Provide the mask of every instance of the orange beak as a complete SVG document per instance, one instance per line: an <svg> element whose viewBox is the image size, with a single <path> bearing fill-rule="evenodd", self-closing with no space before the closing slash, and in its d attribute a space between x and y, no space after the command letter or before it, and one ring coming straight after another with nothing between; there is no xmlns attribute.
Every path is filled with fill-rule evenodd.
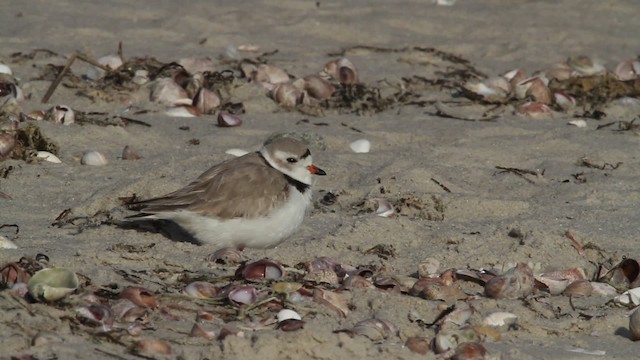
<svg viewBox="0 0 640 360"><path fill-rule="evenodd" d="M326 172L323 170L314 165L311 165L306 168L310 171L309 172L315 175L326 175Z"/></svg>

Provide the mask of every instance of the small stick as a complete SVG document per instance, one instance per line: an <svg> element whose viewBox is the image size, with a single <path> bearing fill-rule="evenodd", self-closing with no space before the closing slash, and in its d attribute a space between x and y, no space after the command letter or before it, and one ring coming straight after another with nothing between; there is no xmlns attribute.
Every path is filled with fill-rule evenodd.
<svg viewBox="0 0 640 360"><path fill-rule="evenodd" d="M90 58L86 56L79 53L74 53L69 59L62 70L51 84L41 101L43 103L47 103L54 92L76 59L79 59L90 64L108 72L112 71L109 67L105 66Z"/></svg>
<svg viewBox="0 0 640 360"><path fill-rule="evenodd" d="M576 249L579 255L584 257L585 255L584 249L582 245L569 230L567 230L564 235L566 237L572 242L572 246Z"/></svg>

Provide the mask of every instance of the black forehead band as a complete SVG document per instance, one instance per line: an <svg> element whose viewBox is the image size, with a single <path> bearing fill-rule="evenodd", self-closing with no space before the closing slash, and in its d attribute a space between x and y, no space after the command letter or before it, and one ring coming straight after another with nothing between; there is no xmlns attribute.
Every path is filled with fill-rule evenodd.
<svg viewBox="0 0 640 360"><path fill-rule="evenodd" d="M303 159L306 158L311 155L311 153L309 149L308 148L304 154L303 154L301 158Z"/></svg>

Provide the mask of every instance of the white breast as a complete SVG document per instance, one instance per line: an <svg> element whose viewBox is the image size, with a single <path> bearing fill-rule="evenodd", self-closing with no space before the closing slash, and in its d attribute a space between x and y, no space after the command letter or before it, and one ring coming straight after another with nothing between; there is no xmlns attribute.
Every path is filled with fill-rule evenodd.
<svg viewBox="0 0 640 360"><path fill-rule="evenodd" d="M303 221L306 209L311 199L311 190L301 194L295 187L289 187L290 195L285 203L280 207L273 209L267 216L252 219L238 218L227 220L221 220L207 217L188 211L182 211L173 213L170 219L182 227L198 240L204 243L213 244L220 247L242 245L254 248L262 248L275 246L293 233Z"/></svg>

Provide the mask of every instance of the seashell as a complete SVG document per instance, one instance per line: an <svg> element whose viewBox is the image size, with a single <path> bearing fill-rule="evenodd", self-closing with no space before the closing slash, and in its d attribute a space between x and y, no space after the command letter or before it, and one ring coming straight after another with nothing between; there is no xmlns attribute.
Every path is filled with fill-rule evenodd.
<svg viewBox="0 0 640 360"><path fill-rule="evenodd" d="M318 75L310 75L305 77L304 78L304 90L313 98L319 100L323 100L331 97L335 93L336 89L330 82Z"/></svg>
<svg viewBox="0 0 640 360"><path fill-rule="evenodd" d="M605 67L598 61L584 55L574 57L570 57L567 59L567 63L573 71L571 76L586 76L595 75L606 71Z"/></svg>
<svg viewBox="0 0 640 360"><path fill-rule="evenodd" d="M122 155L122 159L125 160L138 160L142 158L137 151L130 146L126 145L123 150Z"/></svg>
<svg viewBox="0 0 640 360"><path fill-rule="evenodd" d="M395 325L388 321L374 318L361 321L355 324L354 327L347 331L349 333L353 335L361 335L366 337L375 342L379 342L387 339L392 336L398 336L398 330Z"/></svg>
<svg viewBox="0 0 640 360"><path fill-rule="evenodd" d="M75 121L75 114L74 110L69 107L65 105L58 105L53 107L49 111L49 119L55 123L67 125L73 124Z"/></svg>
<svg viewBox="0 0 640 360"><path fill-rule="evenodd" d="M218 126L223 127L232 127L239 126L243 123L240 117L236 115L228 113L229 112L220 112L218 115L217 119L218 123Z"/></svg>
<svg viewBox="0 0 640 360"><path fill-rule="evenodd" d="M613 302L618 305L630 307L640 306L640 287L636 287L628 290L621 294L613 298Z"/></svg>
<svg viewBox="0 0 640 360"><path fill-rule="evenodd" d="M433 340L432 347L436 354L441 354L458 347L461 344L471 342L477 342L481 340L479 334L471 328L465 327L463 328L446 331L440 331Z"/></svg>
<svg viewBox="0 0 640 360"><path fill-rule="evenodd" d="M443 285L434 283L425 286L420 295L424 298L428 300L438 300L443 301L447 303L453 303L458 300L463 300L469 297L461 289L454 285L448 286Z"/></svg>
<svg viewBox="0 0 640 360"><path fill-rule="evenodd" d="M207 72L212 73L216 72L216 66L214 62L211 58L207 57L187 57L178 60L177 63L182 66L184 70L191 74L203 73Z"/></svg>
<svg viewBox="0 0 640 360"><path fill-rule="evenodd" d="M0 63L0 74L13 75L13 73L11 69L8 65Z"/></svg>
<svg viewBox="0 0 640 360"><path fill-rule="evenodd" d="M280 83L274 87L271 93L273 98L277 103L286 108L292 108L296 106L299 102L302 96L302 91L291 83Z"/></svg>
<svg viewBox="0 0 640 360"><path fill-rule="evenodd" d="M525 96L533 98L534 101L545 104L552 104L553 98L551 92L545 83L539 77L535 77L531 82L530 86L528 88L525 93Z"/></svg>
<svg viewBox="0 0 640 360"><path fill-rule="evenodd" d="M27 283L31 276L20 264L15 262L11 262L6 264L0 268L0 289L9 288L13 287L14 284L19 283Z"/></svg>
<svg viewBox="0 0 640 360"><path fill-rule="evenodd" d="M485 359L487 352L485 348L482 344L475 342L471 343L463 343L459 345L456 349L455 353L451 359L452 360L481 360Z"/></svg>
<svg viewBox="0 0 640 360"><path fill-rule="evenodd" d="M220 97L213 91L203 87L200 87L197 91L194 97L192 102L192 106L197 110L198 114L210 114L214 113L215 109L219 107L221 103Z"/></svg>
<svg viewBox="0 0 640 360"><path fill-rule="evenodd" d="M447 314L441 319L438 322L439 327L440 325L441 330L447 327L457 329L465 325L467 325L470 319L474 312L475 311L464 303L461 307L457 307L452 311ZM455 326L449 326L453 324Z"/></svg>
<svg viewBox="0 0 640 360"><path fill-rule="evenodd" d="M640 74L640 59L630 59L622 62L617 65L613 73L618 77L619 80L624 81L632 80L637 78Z"/></svg>
<svg viewBox="0 0 640 360"><path fill-rule="evenodd" d="M567 123L568 125L572 125L577 127L579 128L583 128L587 127L587 123L585 120L581 119L576 119L578 120L572 120Z"/></svg>
<svg viewBox="0 0 640 360"><path fill-rule="evenodd" d="M200 114L196 108L190 105L180 105L178 106L170 107L165 110L165 115L173 117L177 117L190 118L199 116Z"/></svg>
<svg viewBox="0 0 640 360"><path fill-rule="evenodd" d="M591 295L593 291L593 288L591 284L588 280L577 280L568 285L563 292L564 296L577 297L586 297Z"/></svg>
<svg viewBox="0 0 640 360"><path fill-rule="evenodd" d="M515 324L517 320L518 316L512 313L506 312L494 312L484 317L481 324L493 327L509 327Z"/></svg>
<svg viewBox="0 0 640 360"><path fill-rule="evenodd" d="M10 295L17 298L25 298L28 293L28 289L27 284L23 283L16 283L6 292Z"/></svg>
<svg viewBox="0 0 640 360"><path fill-rule="evenodd" d="M12 152L16 145L15 135L5 132L0 132L0 160L1 160L9 156L10 153Z"/></svg>
<svg viewBox="0 0 640 360"><path fill-rule="evenodd" d="M18 247L16 244L7 238L1 235L0 236L0 249L17 249Z"/></svg>
<svg viewBox="0 0 640 360"><path fill-rule="evenodd" d="M275 261L267 259L263 259L245 265L245 266L239 268L235 275L246 280L254 281L267 280L278 280L285 276L286 273L282 265Z"/></svg>
<svg viewBox="0 0 640 360"><path fill-rule="evenodd" d="M350 290L357 288L370 288L372 289L376 287L370 281L363 277L358 275L351 275L353 276L348 276L343 280L342 284L341 289Z"/></svg>
<svg viewBox="0 0 640 360"><path fill-rule="evenodd" d="M128 287L120 293L120 299L126 299L130 301L136 305L145 308L153 308L157 307L157 303L153 293L149 290L142 287Z"/></svg>
<svg viewBox="0 0 640 360"><path fill-rule="evenodd" d="M39 151L36 153L36 157L52 163L62 163L62 161L55 155L49 152L45 151Z"/></svg>
<svg viewBox="0 0 640 360"><path fill-rule="evenodd" d="M149 82L150 80L148 71L143 69L139 69L134 72L134 75L131 81L136 84L139 85L143 85Z"/></svg>
<svg viewBox="0 0 640 360"><path fill-rule="evenodd" d="M506 98L510 92L511 86L509 82L504 77L501 77L479 82L468 82L463 85L463 89L476 95L487 101L500 101Z"/></svg>
<svg viewBox="0 0 640 360"><path fill-rule="evenodd" d="M418 274L420 278L434 278L439 276L438 269L439 271L440 264L439 260L429 257L422 261L418 266Z"/></svg>
<svg viewBox="0 0 640 360"><path fill-rule="evenodd" d="M296 312L292 310L288 309L283 309L278 312L277 317L278 322L282 322L282 321L294 319L295 320L302 320L301 316Z"/></svg>
<svg viewBox="0 0 640 360"><path fill-rule="evenodd" d="M211 313L206 311L198 311L197 315L196 316L196 320L197 322L202 321L212 321L217 318Z"/></svg>
<svg viewBox="0 0 640 360"><path fill-rule="evenodd" d="M550 107L544 104L537 102L527 102L517 107L516 112L517 114L537 119L543 118L547 118L551 117L552 112Z"/></svg>
<svg viewBox="0 0 640 360"><path fill-rule="evenodd" d="M81 164L85 165L96 166L103 166L107 164L108 162L105 156L101 153L97 151L88 151L84 153L83 154L81 160Z"/></svg>
<svg viewBox="0 0 640 360"><path fill-rule="evenodd" d="M41 301L53 301L61 299L70 293L76 290L79 286L79 281L75 273L69 270L62 268L45 268L35 273L27 283L29 294L35 299Z"/></svg>
<svg viewBox="0 0 640 360"><path fill-rule="evenodd" d="M455 346L455 344L450 337L442 333L438 333L433 340L433 348L435 353L437 354L441 354L448 351L453 349Z"/></svg>
<svg viewBox="0 0 640 360"><path fill-rule="evenodd" d="M321 304L326 306L332 310L338 315L344 317L348 315L350 311L348 302L346 298L343 294L324 289L319 288L315 288L313 292L313 297L314 301Z"/></svg>
<svg viewBox="0 0 640 360"><path fill-rule="evenodd" d="M395 210L392 204L387 200L383 198L372 198L368 200L376 204L376 215L383 217L391 217L395 214Z"/></svg>
<svg viewBox="0 0 640 360"><path fill-rule="evenodd" d="M430 339L426 337L409 337L405 342L405 347L409 348L412 352L424 355L430 351Z"/></svg>
<svg viewBox="0 0 640 360"><path fill-rule="evenodd" d="M98 304L89 304L91 305L86 305L76 308L76 312L81 319L86 323L88 322L94 326L100 326L102 331L110 331L113 324L113 316L111 310L106 306Z"/></svg>
<svg viewBox="0 0 640 360"><path fill-rule="evenodd" d="M376 277L373 282L377 289L381 289L386 291L390 291L399 293L407 289L402 289L402 288L398 281L392 277L381 276L383 277Z"/></svg>
<svg viewBox="0 0 640 360"><path fill-rule="evenodd" d="M121 298L115 301L111 305L111 310L114 317L115 318L121 321L127 322L129 323L137 321L147 316L148 312L147 308L139 306L134 303L128 299Z"/></svg>
<svg viewBox="0 0 640 360"><path fill-rule="evenodd" d="M488 281L485 286L485 293L488 297L498 299L516 299L525 297L533 292L534 284L534 277L531 269L526 263L518 263L515 267L510 269L503 274L495 277Z"/></svg>
<svg viewBox="0 0 640 360"><path fill-rule="evenodd" d="M215 332L205 330L203 326L197 323L195 323L192 328L190 332L190 337L199 337L207 339L213 339L216 337Z"/></svg>
<svg viewBox="0 0 640 360"><path fill-rule="evenodd" d="M181 104L185 104L192 105L192 100L189 96L186 90L179 85L171 78L159 78L161 79L156 79L151 89L150 96L150 100L157 103L168 106L173 106Z"/></svg>
<svg viewBox="0 0 640 360"><path fill-rule="evenodd" d="M631 338L635 341L640 340L640 307L635 309L629 318L629 329L631 333Z"/></svg>
<svg viewBox="0 0 640 360"><path fill-rule="evenodd" d="M637 287L640 286L640 265L636 259L626 258L616 265L604 275L598 279L598 281L607 283L620 290Z"/></svg>
<svg viewBox="0 0 640 360"><path fill-rule="evenodd" d="M553 94L554 98L555 104L563 110L566 111L570 110L574 108L576 104L576 102L575 98L570 95L563 92L556 92Z"/></svg>
<svg viewBox="0 0 640 360"><path fill-rule="evenodd" d="M238 157L245 155L249 153L248 151L242 149L238 149L234 148L235 149L229 149L224 152L227 154L232 155Z"/></svg>
<svg viewBox="0 0 640 360"><path fill-rule="evenodd" d="M171 346L167 341L159 339L143 339L136 342L133 348L134 351L140 353L154 355L167 355L171 354Z"/></svg>
<svg viewBox="0 0 640 360"><path fill-rule="evenodd" d="M370 150L371 145L369 141L366 139L360 139L355 141L350 144L350 148L356 153L368 153Z"/></svg>
<svg viewBox="0 0 640 360"><path fill-rule="evenodd" d="M238 264L246 260L246 258L241 250L234 247L224 247L207 256L205 260L211 262L230 265L233 264Z"/></svg>
<svg viewBox="0 0 640 360"><path fill-rule="evenodd" d="M257 82L272 84L281 84L288 83L290 79L289 75L283 70L275 66L267 64L261 64L256 67L255 70L251 71L249 76L246 76L252 80L252 81Z"/></svg>
<svg viewBox="0 0 640 360"><path fill-rule="evenodd" d="M304 328L305 321L297 319L287 319L289 320L284 320L277 323L276 328L277 329L287 332L296 331Z"/></svg>
<svg viewBox="0 0 640 360"><path fill-rule="evenodd" d="M257 291L254 287L248 286L237 286L231 290L228 294L228 298L232 304L236 305L236 306L252 304L258 300L258 295Z"/></svg>
<svg viewBox="0 0 640 360"><path fill-rule="evenodd" d="M526 74L521 70L519 69L514 69L502 75L502 77L508 81L510 85L511 89L517 84L527 78Z"/></svg>
<svg viewBox="0 0 640 360"><path fill-rule="evenodd" d="M541 284L543 289L548 289L551 295L557 295L563 292L568 285L579 280L584 280L587 278L585 273L582 268L576 267L557 271L549 272L535 276L535 280Z"/></svg>
<svg viewBox="0 0 640 360"><path fill-rule="evenodd" d="M592 289L592 293L597 295L611 297L618 295L618 293L616 289L610 285L605 283L595 282L591 282Z"/></svg>
<svg viewBox="0 0 640 360"><path fill-rule="evenodd" d="M325 65L323 72L333 78L340 83L344 85L350 85L355 84L359 82L358 77L358 73L356 68L354 64L348 59L343 57L343 58L336 59L329 62Z"/></svg>
<svg viewBox="0 0 640 360"><path fill-rule="evenodd" d="M572 76L573 70L566 62L561 62L552 65L544 71L545 75L550 79L555 79L559 81L563 81L567 80Z"/></svg>
<svg viewBox="0 0 640 360"><path fill-rule="evenodd" d="M308 271L304 278L305 281L316 283L336 284L340 283L340 278L338 274L332 269L323 268L319 269L315 269L312 271Z"/></svg>
<svg viewBox="0 0 640 360"><path fill-rule="evenodd" d="M182 291L184 294L194 298L212 298L216 296L221 292L220 288L211 283L202 281L195 281L187 285Z"/></svg>
<svg viewBox="0 0 640 360"><path fill-rule="evenodd" d="M278 282L271 285L271 288L274 292L275 293L288 295L289 294L296 292L302 288L302 284L294 282Z"/></svg>
<svg viewBox="0 0 640 360"><path fill-rule="evenodd" d="M547 91L546 85L539 76L532 76L521 81L514 85L514 93L517 99L524 99L528 96L533 97L535 101L542 102L536 99L533 93L537 94L546 88ZM551 99L551 95L549 91L548 98L550 104ZM535 88L535 91L530 89Z"/></svg>
<svg viewBox="0 0 640 360"><path fill-rule="evenodd" d="M118 68L123 65L123 61L121 57L119 55L115 54L110 54L100 57L96 62L110 69L113 70L119 69Z"/></svg>

